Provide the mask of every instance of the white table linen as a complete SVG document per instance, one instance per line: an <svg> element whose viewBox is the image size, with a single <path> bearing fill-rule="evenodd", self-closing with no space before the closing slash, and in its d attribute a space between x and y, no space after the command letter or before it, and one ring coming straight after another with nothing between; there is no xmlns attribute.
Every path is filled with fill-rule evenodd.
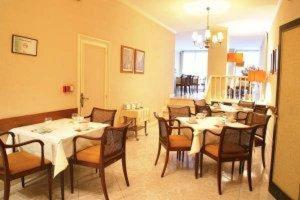
<svg viewBox="0 0 300 200"><path fill-rule="evenodd" d="M54 166L54 177L64 170L68 165L68 158L73 155L73 138L78 135L82 135L94 137L101 137L104 131L104 128L108 126L107 124L97 123L93 122L89 122L90 129L88 130L79 132L74 130L74 124L72 119L68 119L64 118L64 119L55 120L47 123L43 123L20 127L11 129L10 131L16 134L16 143L25 142L29 140L38 139L44 142L44 152L45 158L52 162ZM35 155L40 156L41 154L41 149L40 144L34 143L22 147L22 149ZM77 151L93 145L98 142L83 139L79 139L77 143ZM37 129L44 126L53 130L48 133L40 133L34 132L31 130ZM8 144L12 144L12 138L9 136L6 142ZM11 149L6 151L11 154Z"/></svg>
<svg viewBox="0 0 300 200"><path fill-rule="evenodd" d="M237 107L225 105L220 104L222 105L218 106L212 106L210 107L212 111L222 111L228 113L236 113L240 111L247 112L253 112L253 109L249 108L241 107Z"/></svg>
<svg viewBox="0 0 300 200"><path fill-rule="evenodd" d="M205 129L209 129L217 133L221 133L222 129L222 126L217 126L223 123L222 122L223 118L221 117L207 117L203 119L197 119L197 123L189 123L189 117L178 117L177 119L180 121L183 126L187 126L193 128L194 130L193 135L193 139L190 154L194 154L199 152L203 144L202 145L203 137L203 132ZM213 143L218 141L219 137L212 134L207 134L206 138L206 142L209 143ZM234 123L226 122L226 126L241 128L244 128L249 126L236 122Z"/></svg>

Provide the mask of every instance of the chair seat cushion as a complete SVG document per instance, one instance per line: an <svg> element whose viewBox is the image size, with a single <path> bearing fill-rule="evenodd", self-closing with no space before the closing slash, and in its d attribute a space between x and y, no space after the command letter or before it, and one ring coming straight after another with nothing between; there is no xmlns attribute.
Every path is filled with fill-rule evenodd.
<svg viewBox="0 0 300 200"><path fill-rule="evenodd" d="M99 164L100 160L100 145L96 145L91 147L90 147L80 151L76 153L77 159L78 161L82 161L95 164Z"/></svg>
<svg viewBox="0 0 300 200"><path fill-rule="evenodd" d="M233 144L227 144L223 146L223 150L222 157L227 158L235 157L240 156L245 156L247 155L247 151L244 148L237 144L231 143ZM218 157L219 149L219 144L206 144L204 150L207 152L216 157Z"/></svg>
<svg viewBox="0 0 300 200"><path fill-rule="evenodd" d="M169 140L171 148L190 148L192 143L192 141L185 136L181 135L170 135L169 138Z"/></svg>
<svg viewBox="0 0 300 200"><path fill-rule="evenodd" d="M13 153L7 155L9 166L9 170L11 174L15 174L26 171L31 170L35 168L37 168L41 166L41 158L38 156L32 154L25 151L21 151ZM45 165L51 164L51 162L49 160L45 159Z"/></svg>

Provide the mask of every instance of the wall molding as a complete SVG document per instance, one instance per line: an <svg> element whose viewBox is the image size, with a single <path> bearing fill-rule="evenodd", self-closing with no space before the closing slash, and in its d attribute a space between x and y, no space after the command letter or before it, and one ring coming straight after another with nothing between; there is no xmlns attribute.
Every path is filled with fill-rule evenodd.
<svg viewBox="0 0 300 200"><path fill-rule="evenodd" d="M29 125L39 123L44 122L44 121L46 117L50 117L54 120L57 119L66 118L70 118L72 114L73 113L77 113L77 108L72 108L68 109L60 110L55 111L40 113L29 115L20 116L8 118L0 119L0 132L3 132L11 130L12 128Z"/></svg>

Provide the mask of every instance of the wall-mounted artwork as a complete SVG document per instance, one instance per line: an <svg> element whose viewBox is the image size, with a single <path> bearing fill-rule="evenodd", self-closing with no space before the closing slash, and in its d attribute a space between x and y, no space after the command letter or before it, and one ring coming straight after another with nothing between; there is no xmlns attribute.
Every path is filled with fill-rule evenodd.
<svg viewBox="0 0 300 200"><path fill-rule="evenodd" d="M121 45L121 72L128 73L133 73L134 65L134 56L135 52L134 48L129 47Z"/></svg>
<svg viewBox="0 0 300 200"><path fill-rule="evenodd" d="M278 49L274 49L271 54L271 66L270 73L272 74L277 73L278 69Z"/></svg>
<svg viewBox="0 0 300 200"><path fill-rule="evenodd" d="M135 52L135 63L134 72L137 73L142 74L144 73L145 61L145 52L141 50L136 49Z"/></svg>
<svg viewBox="0 0 300 200"><path fill-rule="evenodd" d="M25 55L37 56L37 48L38 40L22 36L14 35L12 35L12 53L24 54Z"/></svg>

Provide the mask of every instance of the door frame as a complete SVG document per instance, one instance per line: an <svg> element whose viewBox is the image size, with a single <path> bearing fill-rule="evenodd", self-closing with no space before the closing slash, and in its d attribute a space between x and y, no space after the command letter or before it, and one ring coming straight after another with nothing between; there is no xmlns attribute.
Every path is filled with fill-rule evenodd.
<svg viewBox="0 0 300 200"><path fill-rule="evenodd" d="M78 85L77 94L77 103L78 113L81 113L80 99L80 95L81 91L83 91L84 87L83 80L83 64L82 60L83 52L83 46L87 44L103 48L105 49L105 56L104 77L104 108L107 108L107 102L109 91L109 79L110 75L109 75L110 57L110 47L111 45L109 41L104 40L86 35L82 34L78 34L77 41L77 70L77 87Z"/></svg>
<svg viewBox="0 0 300 200"><path fill-rule="evenodd" d="M275 124L273 134L272 148L271 161L270 169L269 182L269 192L277 199L288 200L292 199L273 181L274 160L275 158L277 135L278 119L279 118L275 119ZM276 113L278 117L280 114L280 112L278 112L279 102L280 84L281 84L280 80L282 68L281 58L282 54L282 37L284 32L288 31L300 26L300 18L298 18L294 20L280 26L279 29L279 39L278 54L279 52L278 61L277 84L276 93Z"/></svg>

